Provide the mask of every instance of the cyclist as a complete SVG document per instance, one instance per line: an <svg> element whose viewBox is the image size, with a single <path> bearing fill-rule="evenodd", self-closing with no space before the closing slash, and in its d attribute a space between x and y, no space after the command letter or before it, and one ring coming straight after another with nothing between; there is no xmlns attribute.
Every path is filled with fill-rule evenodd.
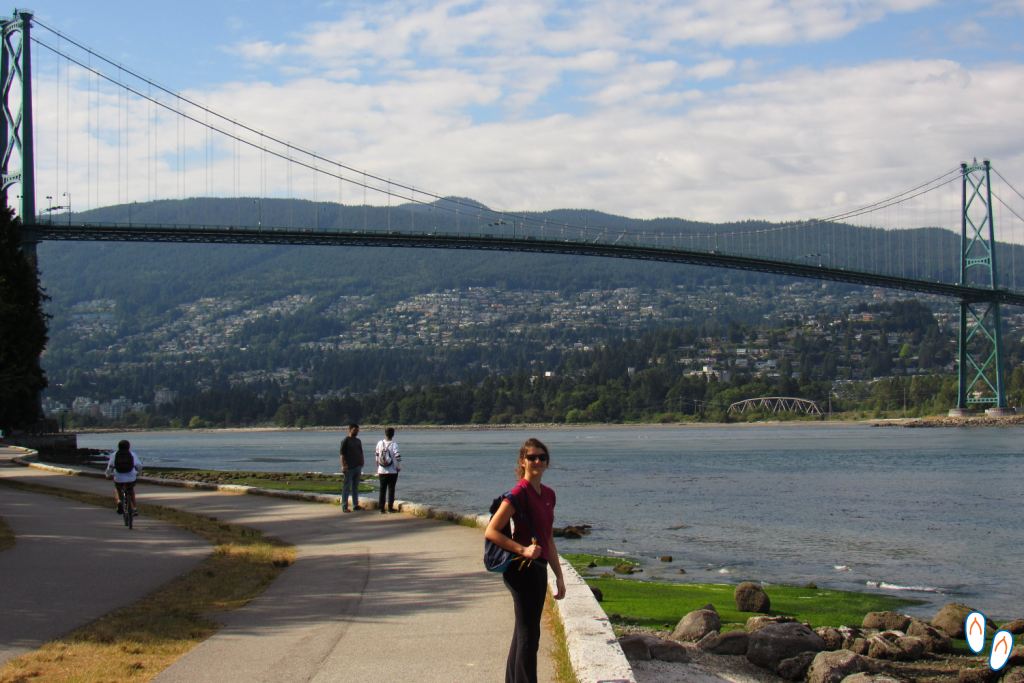
<svg viewBox="0 0 1024 683"><path fill-rule="evenodd" d="M130 450L130 443L126 440L121 440L118 445L118 450L110 456L105 472L106 477L115 481L115 497L118 502L117 509L118 514L123 514L124 512L118 492L123 485L126 496L130 500L133 516L137 515L135 491L134 489L137 476L142 470L142 464L138 457Z"/></svg>

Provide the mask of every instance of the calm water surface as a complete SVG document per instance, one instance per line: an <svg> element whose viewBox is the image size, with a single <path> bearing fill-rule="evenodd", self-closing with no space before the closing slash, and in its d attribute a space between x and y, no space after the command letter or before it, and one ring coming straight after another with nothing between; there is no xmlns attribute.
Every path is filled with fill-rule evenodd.
<svg viewBox="0 0 1024 683"><path fill-rule="evenodd" d="M513 471L517 450L527 436L538 436L552 449L552 468L544 478L557 492L556 524L586 523L594 526L591 536L559 542L562 552L625 553L644 559L645 574L675 581L732 583L749 580L880 592L926 600L929 604L907 611L931 617L937 604L960 600L996 618L1024 617L1024 593L1016 585L1024 557L1020 535L1024 486L1018 473L1022 465L1020 429L911 429L824 425L625 428L483 431L402 430L395 435L404 456L397 497L467 512L484 513L492 499L515 483ZM174 433L126 434L146 464L231 470L338 472L339 432ZM123 435L81 435L81 446L112 449ZM367 452L382 435L365 431L361 435ZM674 556L669 565L656 560L663 555Z"/></svg>

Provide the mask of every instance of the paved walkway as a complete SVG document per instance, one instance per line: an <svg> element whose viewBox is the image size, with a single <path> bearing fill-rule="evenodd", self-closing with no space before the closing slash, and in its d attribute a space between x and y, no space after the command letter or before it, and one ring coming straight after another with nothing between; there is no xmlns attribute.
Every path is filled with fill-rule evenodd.
<svg viewBox="0 0 1024 683"><path fill-rule="evenodd" d="M215 615L226 627L156 677L158 682L251 681L336 681L437 683L499 681L504 677L504 664L513 627L511 600L499 577L485 573L481 562L483 539L480 530L401 514L383 515L371 511L343 515L338 507L256 496L139 485L137 491L142 500L215 517L259 529L297 546L297 560L264 594L241 610ZM63 476L25 468L3 469L0 476L84 490L106 492L107 482L88 478ZM550 681L554 676L549 658L542 655L541 681ZM546 631L541 653L551 646ZM139 528L153 523L143 518Z"/></svg>
<svg viewBox="0 0 1024 683"><path fill-rule="evenodd" d="M9 659L34 650L44 643L88 623L112 611L131 604L189 570L206 558L213 548L203 539L177 527L149 520L130 531L124 526L122 517L112 511L48 495L26 493L5 487L0 488L0 514L16 533L16 547L0 553L0 666ZM25 474L25 468L10 464L0 451L0 477ZM108 484L102 493L112 495L113 487Z"/></svg>

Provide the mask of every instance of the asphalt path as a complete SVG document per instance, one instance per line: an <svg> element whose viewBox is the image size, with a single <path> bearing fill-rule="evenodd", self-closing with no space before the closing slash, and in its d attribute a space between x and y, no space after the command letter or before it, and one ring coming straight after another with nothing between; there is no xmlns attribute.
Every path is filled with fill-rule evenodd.
<svg viewBox="0 0 1024 683"><path fill-rule="evenodd" d="M0 485L0 514L16 533L16 546L0 553L0 665L12 658L35 650L44 643L136 601L193 568L208 556L213 547L200 537L171 525L144 519L131 531L114 511L43 494L26 493ZM0 452L0 478L25 473L25 468L11 465ZM113 496L113 485L107 485L102 493Z"/></svg>
<svg viewBox="0 0 1024 683"><path fill-rule="evenodd" d="M325 683L331 681L446 683L502 680L513 628L512 601L499 576L486 573L482 566L483 535L480 530L403 514L380 515L376 510L345 514L336 506L249 495L141 485L136 489L140 499L256 528L297 546L297 561L258 598L239 610L211 615L226 626L155 678L158 683L248 681ZM107 482L22 468L18 472L0 468L0 476L70 488L106 493ZM544 628L540 660L540 681L553 680L549 635Z"/></svg>

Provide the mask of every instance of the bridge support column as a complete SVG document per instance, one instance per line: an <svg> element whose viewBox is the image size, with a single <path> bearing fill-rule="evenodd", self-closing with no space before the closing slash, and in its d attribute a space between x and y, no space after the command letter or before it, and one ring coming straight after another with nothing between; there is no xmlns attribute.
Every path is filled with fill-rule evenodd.
<svg viewBox="0 0 1024 683"><path fill-rule="evenodd" d="M0 119L0 138L4 145L0 159L1 194L4 209L9 206L8 190L12 185L21 184L20 216L22 225L22 250L35 258L37 243L34 174L34 145L33 128L31 40L30 36L32 12L16 12L12 18L0 22L2 33L2 50L0 54L0 87L2 91L2 115ZM11 163L14 152L18 154L20 168L12 171Z"/></svg>
<svg viewBox="0 0 1024 683"><path fill-rule="evenodd" d="M958 362L958 400L956 408L950 410L950 417L962 417L972 415L971 406L991 406L985 411L988 415L998 417L1016 414L1015 410L1007 406L1004 384L1001 311L995 292L998 288L998 275L994 234L990 180L991 167L988 159L981 164L962 164L962 220L960 284L986 287L994 292L992 297L960 301L959 357Z"/></svg>

